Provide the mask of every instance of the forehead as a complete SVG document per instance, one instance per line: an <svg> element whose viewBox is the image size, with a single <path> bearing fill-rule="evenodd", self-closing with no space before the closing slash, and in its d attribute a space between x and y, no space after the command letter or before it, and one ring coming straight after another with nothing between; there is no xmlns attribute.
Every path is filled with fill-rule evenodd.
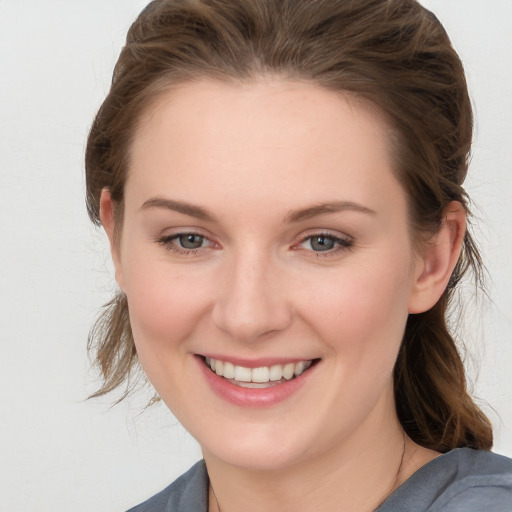
<svg viewBox="0 0 512 512"><path fill-rule="evenodd" d="M210 79L181 83L171 87L156 97L143 112L136 127L135 140L143 138L145 132L160 128L167 122L166 131L172 121L180 121L179 132L186 136L189 127L199 136L199 127L204 134L232 130L251 134L252 140L259 133L262 138L272 136L278 141L281 136L315 131L325 137L331 132L335 138L340 127L337 122L341 118L351 117L354 123L364 122L369 135L376 135L384 140L390 132L385 113L374 104L348 91L334 91L310 82L263 76L245 81L223 81ZM264 130L258 124L259 120L264 122Z"/></svg>
<svg viewBox="0 0 512 512"><path fill-rule="evenodd" d="M240 197L240 207L249 202L270 200L275 191L291 200L299 197L305 201L338 200L367 201L368 183L372 182L377 187L391 184L398 187L393 175L388 140L389 128L378 110L350 96L338 94L313 84L272 78L263 78L251 82L229 83L207 80L179 85L162 95L144 114L136 132L131 150L126 194L140 202L162 191L180 195L204 198L218 194L234 203Z"/></svg>

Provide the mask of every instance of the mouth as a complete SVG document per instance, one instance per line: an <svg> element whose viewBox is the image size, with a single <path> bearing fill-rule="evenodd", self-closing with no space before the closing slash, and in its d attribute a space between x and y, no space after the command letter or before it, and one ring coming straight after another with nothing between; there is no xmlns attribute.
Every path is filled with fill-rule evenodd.
<svg viewBox="0 0 512 512"><path fill-rule="evenodd" d="M214 373L237 387L263 389L279 385L295 379L300 376L318 362L320 359L304 360L282 364L276 364L268 366L252 367L248 367L236 365L230 362L210 357L202 357L205 365Z"/></svg>

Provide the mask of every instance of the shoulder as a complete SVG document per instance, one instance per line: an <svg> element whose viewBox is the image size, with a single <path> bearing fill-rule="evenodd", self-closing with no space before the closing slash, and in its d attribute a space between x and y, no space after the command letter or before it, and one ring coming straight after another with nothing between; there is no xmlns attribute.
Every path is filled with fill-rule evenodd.
<svg viewBox="0 0 512 512"><path fill-rule="evenodd" d="M441 463L446 465L445 473L448 478L445 489L440 492L432 506L432 511L465 511L508 512L512 511L512 460L508 458L490 452L467 449L460 449L450 452L439 458ZM443 463L443 457L447 460Z"/></svg>
<svg viewBox="0 0 512 512"><path fill-rule="evenodd" d="M144 502L132 508L128 512L207 512L208 478L205 464L202 459L170 485L155 495Z"/></svg>
<svg viewBox="0 0 512 512"><path fill-rule="evenodd" d="M453 450L435 459L421 468L394 492L378 510L378 512L420 511L439 512L512 512L512 459L486 451L479 451L466 448Z"/></svg>

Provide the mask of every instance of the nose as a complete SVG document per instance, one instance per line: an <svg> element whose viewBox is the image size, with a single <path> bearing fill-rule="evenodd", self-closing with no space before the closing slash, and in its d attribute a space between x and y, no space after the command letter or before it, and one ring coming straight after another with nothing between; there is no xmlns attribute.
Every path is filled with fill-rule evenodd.
<svg viewBox="0 0 512 512"><path fill-rule="evenodd" d="M271 258L256 254L245 254L234 257L231 261L225 261L226 267L222 274L219 292L212 312L213 320L218 328L227 333L234 339L245 342L252 342L272 333L285 330L290 324L292 320L292 309L285 296L285 291L283 285L283 275L272 263Z"/></svg>

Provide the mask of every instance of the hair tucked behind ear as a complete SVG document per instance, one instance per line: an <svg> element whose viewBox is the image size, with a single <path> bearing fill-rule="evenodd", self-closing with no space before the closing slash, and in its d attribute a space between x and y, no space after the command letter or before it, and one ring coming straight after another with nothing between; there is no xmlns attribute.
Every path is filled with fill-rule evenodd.
<svg viewBox="0 0 512 512"><path fill-rule="evenodd" d="M396 174L408 197L411 231L419 242L439 228L447 204L458 200L469 214L464 184L472 138L472 112L462 65L438 19L412 0L157 0L148 5L131 27L114 72L112 86L92 125L86 149L87 207L92 221L99 224L99 200L102 188L108 188L116 208L116 222L122 227L124 188L129 167L130 145L142 112L172 85L205 78L224 80L250 80L259 75L274 75L285 79L307 81L330 90L351 94L376 106L387 118ZM480 276L481 261L470 233L466 234L463 252L447 290L435 307L425 313L410 315L395 371L395 392L398 416L405 430L419 444L442 451L461 446L489 449L492 444L491 424L468 395L462 360L445 321L451 297L461 277L469 270ZM130 376L138 361L129 324L128 304L124 295L110 303L91 334L89 343L105 381L96 395L108 393Z"/></svg>

